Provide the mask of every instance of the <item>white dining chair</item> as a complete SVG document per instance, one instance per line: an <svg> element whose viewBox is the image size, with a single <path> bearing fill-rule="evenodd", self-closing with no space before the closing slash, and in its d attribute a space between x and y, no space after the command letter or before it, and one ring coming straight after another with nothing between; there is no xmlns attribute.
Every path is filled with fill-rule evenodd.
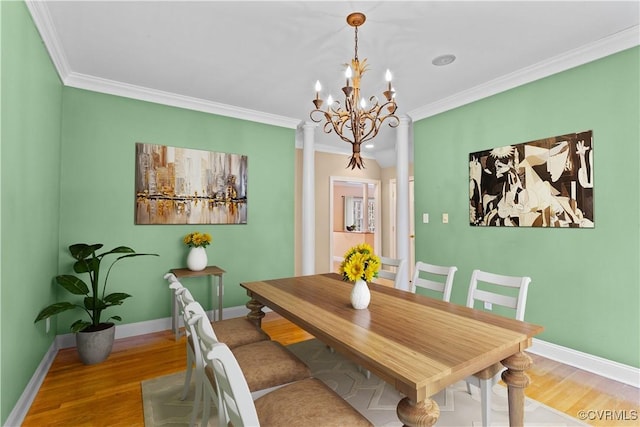
<svg viewBox="0 0 640 427"><path fill-rule="evenodd" d="M195 366L196 377L195 379L196 389L196 394L198 394L201 381L201 372L203 368L203 362L197 360L193 339L185 319L185 307L191 303L195 302L195 300L187 288L182 285L172 273L169 273L164 276L170 283L169 287L175 293L175 297L178 303L178 308L183 316L186 334L186 345L187 361L185 379L181 400L185 400L188 393L192 375ZM219 341L225 342L231 348L256 342L270 340L268 335L245 317L233 318L216 321L211 324Z"/></svg>
<svg viewBox="0 0 640 427"><path fill-rule="evenodd" d="M524 320L528 288L532 278L525 276L507 276L478 270L474 270L471 277L466 306L473 308L492 310L494 305L505 307L514 311L513 317L520 321ZM491 424L491 411L492 389L500 378L503 367L499 364L494 367L499 372L486 378L489 375L473 375L465 379L468 392L471 393L471 385L479 387L481 396L482 414L482 423L485 427ZM484 284L488 284L491 290L484 288Z"/></svg>
<svg viewBox="0 0 640 427"><path fill-rule="evenodd" d="M406 266L406 260L402 259L398 259L387 257L382 257L381 255L380 260L381 264L380 269L378 272L378 277L381 278L393 281L394 283L394 288L404 290L406 290L406 288L403 284L399 282L404 275L402 274Z"/></svg>
<svg viewBox="0 0 640 427"><path fill-rule="evenodd" d="M414 273L411 284L411 290L414 294L417 288L423 288L438 292L442 294L442 300L449 302L451 295L454 277L457 270L457 266L441 266L418 261L416 263Z"/></svg>
<svg viewBox="0 0 640 427"><path fill-rule="evenodd" d="M245 379L254 399L262 395L289 383L309 378L312 374L307 365L280 343L275 341L267 340L243 345L231 349L243 372ZM195 324L195 334L204 360L207 352L214 344L220 343L213 328L207 320L206 312L197 301L186 306L185 310L191 318L190 323ZM211 403L212 401L219 405L221 401L216 389L216 378L210 367L205 366L203 380L204 407L203 408L202 425L206 426L209 418ZM219 425L228 425L219 417ZM222 417L220 409L217 414Z"/></svg>
<svg viewBox="0 0 640 427"><path fill-rule="evenodd" d="M309 378L286 385L253 400L244 373L233 353L224 343L210 345L206 354L206 360L210 368L215 374L217 391L230 425L235 427L272 426L286 427L304 424L310 426L324 425L329 426L371 426L371 423L340 396L317 378Z"/></svg>

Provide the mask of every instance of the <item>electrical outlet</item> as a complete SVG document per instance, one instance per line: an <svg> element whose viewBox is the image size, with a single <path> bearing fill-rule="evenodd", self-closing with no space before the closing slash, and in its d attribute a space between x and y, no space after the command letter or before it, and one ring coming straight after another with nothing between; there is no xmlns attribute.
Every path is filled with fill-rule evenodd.
<svg viewBox="0 0 640 427"><path fill-rule="evenodd" d="M484 308L487 310L491 311L492 309L492 303L490 302L486 302L485 300L484 304Z"/></svg>
<svg viewBox="0 0 640 427"><path fill-rule="evenodd" d="M423 213L423 223L429 223L429 214L427 213Z"/></svg>
<svg viewBox="0 0 640 427"><path fill-rule="evenodd" d="M45 323L45 332L48 333L49 333L50 329L50 318L46 318Z"/></svg>
<svg viewBox="0 0 640 427"><path fill-rule="evenodd" d="M443 224L447 224L449 221L448 213L443 213L442 216L442 222Z"/></svg>

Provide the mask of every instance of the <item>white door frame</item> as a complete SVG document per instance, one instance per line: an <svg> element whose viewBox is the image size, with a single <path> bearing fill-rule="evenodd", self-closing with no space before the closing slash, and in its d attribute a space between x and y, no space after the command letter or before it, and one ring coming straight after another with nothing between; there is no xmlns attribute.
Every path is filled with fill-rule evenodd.
<svg viewBox="0 0 640 427"><path fill-rule="evenodd" d="M369 194L369 198L373 196L376 208L374 216L376 228L374 234L374 253L380 253L381 247L381 236L382 228L380 211L381 189L381 184L380 180L352 177L330 176L329 214L329 271L333 271L333 266L334 258L333 249L334 241L333 237L334 227L334 184L337 182L360 183L364 185L373 184L375 187L374 194ZM341 258L343 254L336 254Z"/></svg>

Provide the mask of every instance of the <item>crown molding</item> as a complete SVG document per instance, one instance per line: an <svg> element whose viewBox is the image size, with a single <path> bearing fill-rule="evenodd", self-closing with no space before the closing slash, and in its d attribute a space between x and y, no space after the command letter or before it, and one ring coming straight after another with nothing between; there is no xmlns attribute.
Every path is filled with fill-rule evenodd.
<svg viewBox="0 0 640 427"><path fill-rule="evenodd" d="M63 84L67 86L182 108L294 129L300 124L300 119L291 118L214 102L202 99L178 95L171 93L76 73L71 71L67 58L44 1L26 0L25 3L40 34ZM635 26L592 43L493 80L413 110L407 113L414 121L426 118L476 101L496 94L604 57L631 48L640 44L640 26ZM330 147L322 147L321 151L334 152Z"/></svg>
<svg viewBox="0 0 640 427"><path fill-rule="evenodd" d="M501 77L408 112L407 114L415 121L429 117L476 101L546 77L590 62L639 45L640 41L640 26L635 26L597 41Z"/></svg>
<svg viewBox="0 0 640 427"><path fill-rule="evenodd" d="M25 0L27 7L53 62L62 83L66 86L124 97L224 116L282 127L295 129L301 120L233 106L197 98L184 96L148 88L82 74L71 71L67 58L52 20L45 1Z"/></svg>
<svg viewBox="0 0 640 427"><path fill-rule="evenodd" d="M238 107L206 100L148 88L72 72L63 81L66 86L150 102L229 117L293 129L297 128L301 120Z"/></svg>
<svg viewBox="0 0 640 427"><path fill-rule="evenodd" d="M65 77L70 73L70 69L67 58L52 20L47 7L46 2L42 1L29 0L25 0L25 3L37 28L60 78L64 84Z"/></svg>

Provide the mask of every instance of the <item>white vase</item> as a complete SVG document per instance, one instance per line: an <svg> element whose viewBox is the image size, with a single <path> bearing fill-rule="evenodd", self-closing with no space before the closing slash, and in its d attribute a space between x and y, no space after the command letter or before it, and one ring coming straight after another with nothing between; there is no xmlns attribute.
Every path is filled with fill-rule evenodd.
<svg viewBox="0 0 640 427"><path fill-rule="evenodd" d="M360 279L356 280L351 293L351 297L350 297L353 308L358 309L365 309L368 307L370 300L370 292L368 287L366 281Z"/></svg>
<svg viewBox="0 0 640 427"><path fill-rule="evenodd" d="M200 271L206 268L208 263L207 254L204 247L192 247L189 252L187 258L187 266L189 270L196 271Z"/></svg>

